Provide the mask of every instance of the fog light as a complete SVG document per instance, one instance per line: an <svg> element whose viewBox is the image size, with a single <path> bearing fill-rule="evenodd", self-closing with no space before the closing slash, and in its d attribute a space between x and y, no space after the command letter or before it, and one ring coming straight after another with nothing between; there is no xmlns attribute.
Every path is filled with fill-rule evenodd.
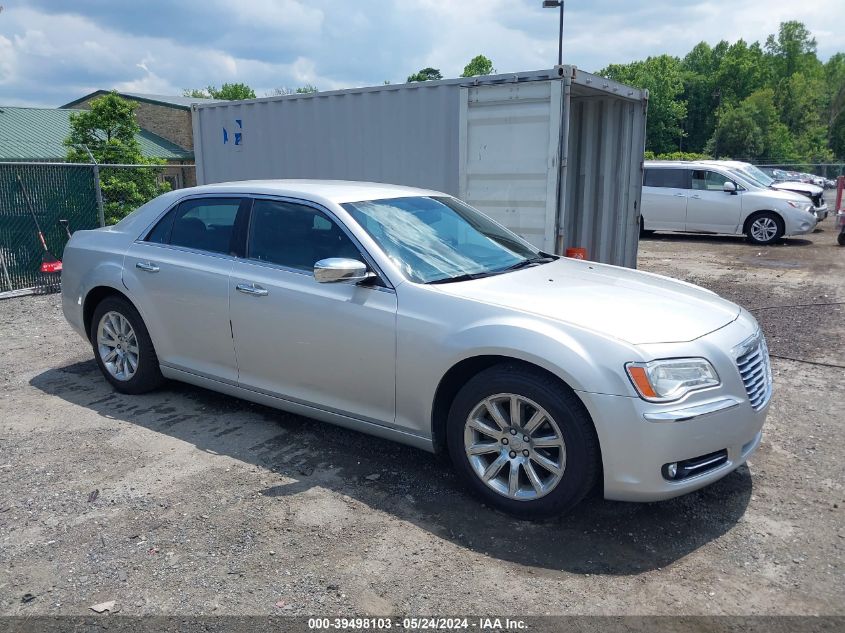
<svg viewBox="0 0 845 633"><path fill-rule="evenodd" d="M678 463L671 463L666 465L665 470L666 468L666 474L670 480L676 477L678 469Z"/></svg>

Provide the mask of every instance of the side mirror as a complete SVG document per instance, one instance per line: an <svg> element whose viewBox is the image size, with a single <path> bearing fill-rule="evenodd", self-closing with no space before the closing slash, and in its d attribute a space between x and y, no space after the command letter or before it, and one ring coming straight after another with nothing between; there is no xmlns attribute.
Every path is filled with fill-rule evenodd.
<svg viewBox="0 0 845 633"><path fill-rule="evenodd" d="M358 260L346 258L328 258L316 262L313 269L315 280L320 283L354 282L355 283L374 276L367 269L366 265Z"/></svg>
<svg viewBox="0 0 845 633"><path fill-rule="evenodd" d="M725 181L723 185L723 191L732 194L736 194L737 190L735 183L731 181Z"/></svg>

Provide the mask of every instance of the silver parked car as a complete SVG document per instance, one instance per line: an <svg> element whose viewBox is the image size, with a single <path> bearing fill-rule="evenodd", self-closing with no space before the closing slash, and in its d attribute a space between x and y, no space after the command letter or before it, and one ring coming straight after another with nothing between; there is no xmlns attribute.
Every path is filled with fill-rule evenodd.
<svg viewBox="0 0 845 633"><path fill-rule="evenodd" d="M646 161L641 202L642 231L678 231L716 234L745 235L750 242L760 245L772 244L785 236L802 235L813 231L819 221L807 196L796 193L771 189L747 175L718 162Z"/></svg>
<svg viewBox="0 0 845 633"><path fill-rule="evenodd" d="M771 373L765 339L751 314L705 289L657 275L546 254L461 201L439 192L380 184L333 181L248 181L176 190L151 201L113 227L75 233L64 251L63 308L69 323L90 342L103 375L121 393L149 392L168 377L433 451L447 451L460 477L489 503L520 516L543 516L567 511L598 486L607 499L646 501L673 497L712 483L740 466L758 446L771 395Z"/></svg>

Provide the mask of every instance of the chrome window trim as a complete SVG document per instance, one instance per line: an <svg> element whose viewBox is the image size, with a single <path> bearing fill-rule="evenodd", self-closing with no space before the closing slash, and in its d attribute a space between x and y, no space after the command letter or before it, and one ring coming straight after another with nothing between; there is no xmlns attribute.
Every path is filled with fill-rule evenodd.
<svg viewBox="0 0 845 633"><path fill-rule="evenodd" d="M189 200L207 198L211 199L226 198L249 199L254 202L261 199L293 203L310 207L323 213L341 229L358 249L366 264L376 272L384 286L365 285L361 287L383 291L395 292L395 287L367 250L341 220L331 210L320 204L313 201L287 196L277 196L269 194L239 193L228 192L219 194L200 193L185 195L168 206L149 223L134 241L136 243L165 248L176 251L203 255L269 267L279 270L313 277L313 272L248 258L250 232L252 221L252 209L250 207L245 244L245 256L241 257L228 254L148 241L144 239L163 218L180 204Z"/></svg>
<svg viewBox="0 0 845 633"><path fill-rule="evenodd" d="M237 198L241 199L248 198L252 198L251 194L239 194L228 192L219 194L198 193L185 195L174 202L170 205L145 227L134 240L135 243L154 244L162 245L160 243L147 241L144 237L148 235L151 231L166 215L180 204L189 200L205 198L211 199L228 198ZM194 249L196 251L205 253L210 251L201 251Z"/></svg>
<svg viewBox="0 0 845 633"><path fill-rule="evenodd" d="M219 259L235 261L240 259L239 257L224 253L209 251L187 247L177 245L165 244L160 243L137 240L133 243L176 251L191 254L202 255Z"/></svg>

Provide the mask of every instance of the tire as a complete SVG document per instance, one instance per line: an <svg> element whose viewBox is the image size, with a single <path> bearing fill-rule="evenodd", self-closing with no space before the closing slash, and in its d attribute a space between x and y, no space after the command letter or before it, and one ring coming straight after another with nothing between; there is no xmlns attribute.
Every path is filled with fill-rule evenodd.
<svg viewBox="0 0 845 633"><path fill-rule="evenodd" d="M746 237L752 243L758 245L769 245L781 239L785 231L783 219L777 214L769 211L758 213L752 216L748 221L746 229Z"/></svg>
<svg viewBox="0 0 845 633"><path fill-rule="evenodd" d="M655 231L653 230L648 230L644 228L644 219L641 215L640 220L640 231L639 233L640 237L650 237L654 235Z"/></svg>
<svg viewBox="0 0 845 633"><path fill-rule="evenodd" d="M107 381L119 392L129 394L142 394L153 390L160 386L164 381L153 345L141 316L130 302L119 296L108 296L97 305L94 311L89 334L97 364Z"/></svg>
<svg viewBox="0 0 845 633"><path fill-rule="evenodd" d="M845 231L843 231L839 233L837 237L837 241L839 246L845 246Z"/></svg>
<svg viewBox="0 0 845 633"><path fill-rule="evenodd" d="M598 480L601 468L598 440L588 413L573 391L542 371L515 363L492 366L471 378L455 397L449 413L446 435L448 449L454 467L465 484L490 505L521 518L541 518L563 514L578 504L594 487ZM521 432L513 435L510 426L511 397L517 397ZM560 467L560 476L542 466L542 460ZM532 431L524 431L536 417L547 417ZM538 440L547 445L562 441L562 449L536 446ZM487 484L482 478L485 472L492 473L498 463L499 468ZM491 407L497 408L500 415L499 423L490 415ZM470 456L467 450L468 445L483 451ZM479 420L486 425L485 431L477 431ZM527 463L535 475L530 477ZM516 487L512 473L516 469Z"/></svg>

